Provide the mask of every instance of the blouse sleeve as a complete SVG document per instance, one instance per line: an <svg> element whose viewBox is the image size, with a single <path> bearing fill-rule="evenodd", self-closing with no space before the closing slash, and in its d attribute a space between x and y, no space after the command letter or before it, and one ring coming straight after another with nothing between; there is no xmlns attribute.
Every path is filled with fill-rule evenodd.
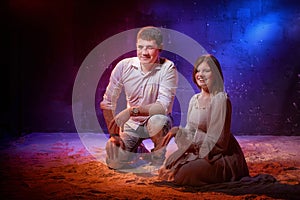
<svg viewBox="0 0 300 200"><path fill-rule="evenodd" d="M208 127L206 135L199 151L199 157L204 159L211 160L215 155L220 154L225 151L226 151L230 137L231 110L231 106L230 101L225 93L222 92L213 97L211 105L211 111L210 115L208 119Z"/></svg>
<svg viewBox="0 0 300 200"><path fill-rule="evenodd" d="M190 122L190 117L191 111L193 108L193 104L194 106L196 99L197 101L197 95L199 94L195 94L194 97L193 95L189 102L189 105L187 115L187 119L185 128L187 129L191 129Z"/></svg>
<svg viewBox="0 0 300 200"><path fill-rule="evenodd" d="M193 141L194 135L196 131L197 130L193 130L193 129L189 124L189 119L192 108L193 110L193 105L194 105L197 98L197 94L193 96L192 96L191 100L190 98L189 105L187 115L187 119L186 126L184 127L180 127L175 136L175 142L180 149L185 149L185 150L190 146Z"/></svg>

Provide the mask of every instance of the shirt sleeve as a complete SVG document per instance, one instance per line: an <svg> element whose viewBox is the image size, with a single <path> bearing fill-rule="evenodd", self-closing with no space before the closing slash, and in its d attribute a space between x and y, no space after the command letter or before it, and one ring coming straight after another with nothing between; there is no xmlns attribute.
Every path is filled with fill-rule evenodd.
<svg viewBox="0 0 300 200"><path fill-rule="evenodd" d="M167 61L171 63L167 66L166 67L165 65L166 69L162 75L162 78L159 87L159 91L158 95L157 102L161 103L165 110L166 114L171 113L174 100L176 93L177 86L178 82L178 76L177 71L175 66L173 62Z"/></svg>
<svg viewBox="0 0 300 200"><path fill-rule="evenodd" d="M208 122L208 128L207 133L201 146L199 153L200 158L205 158L210 161L214 155L219 154L226 151L230 137L231 107L230 100L228 99L226 94L222 92L216 95L213 99L211 105L211 111Z"/></svg>
<svg viewBox="0 0 300 200"><path fill-rule="evenodd" d="M100 108L103 109L113 110L113 112L116 108L116 105L123 87L122 79L123 63L121 60L115 67L112 72L110 78L109 83L107 87L101 103L100 104Z"/></svg>

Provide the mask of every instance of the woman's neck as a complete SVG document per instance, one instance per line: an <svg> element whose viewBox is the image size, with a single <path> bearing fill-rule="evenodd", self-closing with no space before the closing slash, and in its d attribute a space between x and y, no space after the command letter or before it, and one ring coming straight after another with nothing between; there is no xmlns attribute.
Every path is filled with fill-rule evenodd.
<svg viewBox="0 0 300 200"><path fill-rule="evenodd" d="M206 86L205 88L201 88L201 92L203 96L213 96L220 92L219 90L212 89L208 89Z"/></svg>
<svg viewBox="0 0 300 200"><path fill-rule="evenodd" d="M210 97L211 94L207 88L202 88L201 93L202 96L205 97Z"/></svg>

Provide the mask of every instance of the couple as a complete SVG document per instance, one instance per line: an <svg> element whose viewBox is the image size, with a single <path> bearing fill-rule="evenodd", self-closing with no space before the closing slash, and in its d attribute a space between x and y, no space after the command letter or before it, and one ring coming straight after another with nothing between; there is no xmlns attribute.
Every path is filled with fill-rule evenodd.
<svg viewBox="0 0 300 200"><path fill-rule="evenodd" d="M172 127L171 113L177 86L177 72L173 62L159 56L163 45L163 38L160 29L150 26L140 29L137 35L137 57L127 58L119 62L112 72L103 100L100 104L110 137L106 145L107 156L106 161L109 168L116 169L135 168L140 161L149 162L153 165L160 166L159 173L159 178L163 180L172 181L176 184L197 186L204 184L235 181L249 175L248 168L242 151L238 143L230 131L231 115L231 106L229 96L224 92L222 71L218 60L212 55L202 55L195 62L192 79L201 91L191 97L187 115L187 122L185 127ZM115 115L117 101L122 90L124 89L127 102L127 108ZM165 160L166 147L174 136L178 149ZM153 141L154 146L150 154L143 144L143 140L149 138ZM142 158L136 155L147 155Z"/></svg>

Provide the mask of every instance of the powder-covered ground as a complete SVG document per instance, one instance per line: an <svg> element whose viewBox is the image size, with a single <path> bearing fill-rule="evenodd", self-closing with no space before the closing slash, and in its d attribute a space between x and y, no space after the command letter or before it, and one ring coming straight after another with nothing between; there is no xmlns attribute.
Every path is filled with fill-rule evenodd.
<svg viewBox="0 0 300 200"><path fill-rule="evenodd" d="M221 199L300 199L300 136L236 136L244 152L249 169L251 177L237 182L209 185L201 187L180 187L157 179L156 170L151 170L147 173L120 172L108 169L104 163L105 155L104 145L107 139L103 134L97 134L89 133L85 134L69 133L33 133L11 141L2 141L0 149L0 176L0 199L129 199ZM167 156L177 148L173 141L168 148ZM146 141L145 145L151 149L151 144Z"/></svg>

